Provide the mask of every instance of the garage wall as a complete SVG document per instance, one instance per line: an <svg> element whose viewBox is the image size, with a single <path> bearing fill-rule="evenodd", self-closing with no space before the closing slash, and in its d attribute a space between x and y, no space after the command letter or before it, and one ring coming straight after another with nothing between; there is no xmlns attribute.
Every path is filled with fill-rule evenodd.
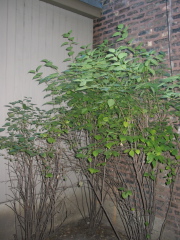
<svg viewBox="0 0 180 240"><path fill-rule="evenodd" d="M62 34L72 29L75 40L80 45L75 48L75 52L79 52L80 46L87 44L92 43L93 29L93 20L38 0L0 0L0 127L3 125L6 117L7 109L3 106L10 102L24 98L24 96L31 97L33 102L41 105L43 102L42 86L38 86L37 82L32 81L33 74L28 74L28 70L35 69L39 65L41 60L45 58L52 61L55 65L59 66L59 70L61 71L66 69L67 63L63 63L63 60L68 57L65 48L60 47L64 41ZM9 194L8 187L8 181L6 162L0 155L0 239L10 240L13 238L14 228L14 221L13 212L5 204L9 198L6 194ZM49 73L46 70L45 74Z"/></svg>
<svg viewBox="0 0 180 240"><path fill-rule="evenodd" d="M42 90L42 86L38 86L36 82L32 80L32 74L28 74L29 70L34 69L39 65L41 60L45 58L53 61L54 64L58 66L61 71L66 68L66 64L61 62L67 57L65 49L60 47L64 40L62 34L72 29L75 40L80 44L76 48L76 52L81 45L92 43L93 20L40 1L38 0L1 0L0 3L0 84L0 126L3 125L6 115L7 109L3 106L10 102L21 99L25 96L32 97L34 103L40 105L43 103ZM8 192L8 184L0 182L0 203L5 202L7 199L6 195ZM2 158L0 160L0 181L5 181L7 178L6 167Z"/></svg>

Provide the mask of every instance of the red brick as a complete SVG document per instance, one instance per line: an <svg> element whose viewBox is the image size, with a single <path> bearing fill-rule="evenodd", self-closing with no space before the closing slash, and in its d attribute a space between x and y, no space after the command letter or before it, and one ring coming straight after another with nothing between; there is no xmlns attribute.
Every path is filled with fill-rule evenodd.
<svg viewBox="0 0 180 240"><path fill-rule="evenodd" d="M179 0L172 0L172 9L171 13L172 17L172 21L170 21L168 27L168 15L166 11L166 4L167 0L106 0L104 3L103 13L102 17L94 22L94 30L95 34L94 39L94 45L102 42L107 37L112 36L115 26L120 23L123 23L129 27L129 38L135 38L134 43L143 42L145 48L150 49L154 49L157 51L162 51L167 53L170 50L173 69L173 74L180 73L180 4ZM179 239L180 232L175 221L180 221L180 201L179 197L180 183L180 178L176 182L174 198L176 197L171 204L168 217L167 228L174 231ZM169 187L164 185L164 180L162 176L160 179L157 202L157 215L163 218L167 208L167 204L169 195ZM170 61L168 55L166 56L168 69ZM110 42L115 45L116 38L110 40ZM133 177L129 175L129 181L133 181ZM126 168L126 161L123 165L124 171ZM169 27L171 32L168 34ZM103 30L104 26L107 28ZM127 172L123 173L127 175Z"/></svg>

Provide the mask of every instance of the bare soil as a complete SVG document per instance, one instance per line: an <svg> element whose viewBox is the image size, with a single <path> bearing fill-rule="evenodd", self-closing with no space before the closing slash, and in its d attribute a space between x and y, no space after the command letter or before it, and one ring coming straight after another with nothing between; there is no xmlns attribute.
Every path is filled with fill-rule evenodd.
<svg viewBox="0 0 180 240"><path fill-rule="evenodd" d="M57 230L46 239L47 240L92 240L116 240L118 239L110 226L104 226L102 225L97 227L96 230L94 230L90 229L89 224L82 220L77 223L69 224L63 226L58 230ZM125 236L123 236L119 231L118 233L121 240L126 240Z"/></svg>

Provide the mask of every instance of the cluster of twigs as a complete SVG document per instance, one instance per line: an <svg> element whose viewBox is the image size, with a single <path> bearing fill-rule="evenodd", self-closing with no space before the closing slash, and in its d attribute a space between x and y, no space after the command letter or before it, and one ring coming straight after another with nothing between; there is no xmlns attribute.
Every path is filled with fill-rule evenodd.
<svg viewBox="0 0 180 240"><path fill-rule="evenodd" d="M11 195L9 196L11 201L9 206L13 211L15 215L16 227L16 233L14 236L15 239L28 240L40 240L44 239L46 235L51 233L55 228L55 218L58 218L59 222L58 225L61 225L67 217L67 214L65 198L65 191L67 188L63 179L67 173L66 165L61 161L62 157L62 152L59 151L54 154L53 158L49 157L43 158L39 156L30 156L24 153L21 153L13 157L8 162L8 169L10 185ZM52 176L48 177L48 172L51 172Z"/></svg>

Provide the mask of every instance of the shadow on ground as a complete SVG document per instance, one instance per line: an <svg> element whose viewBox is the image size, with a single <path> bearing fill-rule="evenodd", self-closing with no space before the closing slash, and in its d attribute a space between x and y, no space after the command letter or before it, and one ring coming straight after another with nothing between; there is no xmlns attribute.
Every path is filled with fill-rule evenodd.
<svg viewBox="0 0 180 240"><path fill-rule="evenodd" d="M104 226L102 225L100 226L94 231L90 229L89 228L89 224L82 220L75 224L68 224L62 227L58 230L57 230L47 238L45 239L48 240L93 240L117 240L117 238L115 234L110 226ZM121 240L127 240L119 231L118 233Z"/></svg>

